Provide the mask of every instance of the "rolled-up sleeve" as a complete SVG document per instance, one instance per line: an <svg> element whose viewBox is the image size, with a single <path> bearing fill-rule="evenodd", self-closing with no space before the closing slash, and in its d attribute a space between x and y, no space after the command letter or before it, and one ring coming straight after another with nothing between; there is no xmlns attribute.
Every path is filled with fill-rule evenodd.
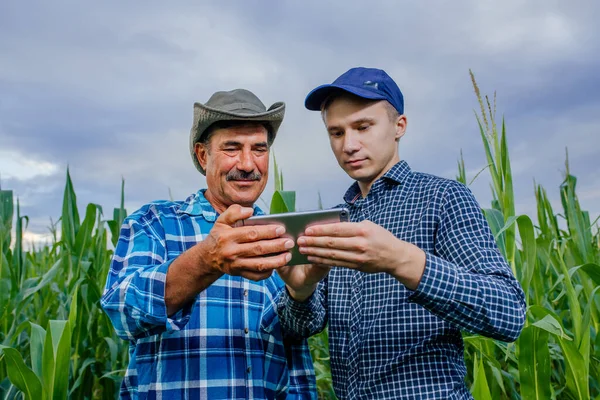
<svg viewBox="0 0 600 400"><path fill-rule="evenodd" d="M180 330L185 326L189 319L193 303L171 317L167 316L165 300L165 283L168 269L173 260L168 260L165 245L165 233L156 210L151 206L147 206L125 219L121 228L119 237L111 263L104 292L101 299L101 306L109 317L119 337L127 340L131 340L168 331Z"/></svg>

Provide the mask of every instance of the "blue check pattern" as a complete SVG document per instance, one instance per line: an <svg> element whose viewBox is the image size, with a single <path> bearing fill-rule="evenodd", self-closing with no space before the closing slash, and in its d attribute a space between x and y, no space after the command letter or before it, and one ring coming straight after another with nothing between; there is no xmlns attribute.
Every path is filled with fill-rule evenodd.
<svg viewBox="0 0 600 400"><path fill-rule="evenodd" d="M217 214L200 190L183 202L162 201L150 203L134 213L124 221L112 261L101 305L110 318L118 335L130 343L130 362L121 386L121 399L316 399L316 385L311 356L306 340L284 339L276 309L275 298L283 291L284 284L276 273L266 280L255 282L239 277L224 275L201 293L191 305L168 318L164 300L166 275L170 264L182 253L204 239L213 227ZM263 214L259 208L255 206L255 214Z"/></svg>
<svg viewBox="0 0 600 400"><path fill-rule="evenodd" d="M305 303L297 303L284 291L278 300L278 313L287 336L306 337L322 331L328 322L332 374L335 391L339 399L472 399L465 383L464 347L461 330L508 342L516 340L524 324L525 304L523 291L497 247L491 232L479 206L469 189L458 182L412 171L406 162L401 161L374 183L367 197L363 198L356 183L346 192L344 205L349 208L351 221L358 222L366 219L384 227L400 239L417 245L426 252L426 270L416 291L409 290L388 274L368 274L344 268L333 268L314 294Z"/></svg>

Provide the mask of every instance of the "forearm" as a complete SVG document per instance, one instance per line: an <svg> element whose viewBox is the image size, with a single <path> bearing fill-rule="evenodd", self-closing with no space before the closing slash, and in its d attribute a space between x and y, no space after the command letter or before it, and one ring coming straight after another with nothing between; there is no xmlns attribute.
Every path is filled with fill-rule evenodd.
<svg viewBox="0 0 600 400"><path fill-rule="evenodd" d="M426 262L426 255L424 251L415 245L394 238L394 241L390 247L390 255L384 264L390 266L387 272L400 282L410 290L414 290L418 287L424 273Z"/></svg>
<svg viewBox="0 0 600 400"><path fill-rule="evenodd" d="M167 262L161 264L141 266L128 264L126 273L120 274L120 261L117 256L109 273L107 287L101 299L102 307L111 320L118 335L124 339L131 340L160 333L169 330L176 330L185 325L187 319L172 320L168 318L164 302L164 290L166 273L171 263Z"/></svg>
<svg viewBox="0 0 600 400"><path fill-rule="evenodd" d="M167 314L171 316L181 309L194 301L197 295L208 287L223 275L221 272L216 272L206 265L203 260L202 253L204 250L201 242L180 255L177 259L175 259L168 270L166 278L165 297L165 303L167 310Z"/></svg>
<svg viewBox="0 0 600 400"><path fill-rule="evenodd" d="M418 303L439 317L457 326L462 330L483 335L495 339L510 342L516 340L524 324L525 312L525 303L523 293L518 283L505 268L498 267L494 272L482 273L476 269L461 267L433 255L427 254L426 268L417 290L410 295L409 300Z"/></svg>
<svg viewBox="0 0 600 400"><path fill-rule="evenodd" d="M526 307L524 293L506 260L500 252L482 211L469 189L455 181L446 190L434 242L434 249L426 254L426 265L420 283L409 299L421 305L436 315L466 331L509 342L516 340L524 324Z"/></svg>

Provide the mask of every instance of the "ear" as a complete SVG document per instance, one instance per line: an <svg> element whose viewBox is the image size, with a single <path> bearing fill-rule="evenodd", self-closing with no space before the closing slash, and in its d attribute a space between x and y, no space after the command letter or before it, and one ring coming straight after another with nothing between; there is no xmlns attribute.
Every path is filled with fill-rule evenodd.
<svg viewBox="0 0 600 400"><path fill-rule="evenodd" d="M207 145L202 143L196 143L195 146L194 150L198 161L202 168L206 171L206 169L208 161L209 150Z"/></svg>
<svg viewBox="0 0 600 400"><path fill-rule="evenodd" d="M405 115L401 115L397 118L396 122L396 126L395 139L398 143L399 139L404 136L407 126L407 119Z"/></svg>

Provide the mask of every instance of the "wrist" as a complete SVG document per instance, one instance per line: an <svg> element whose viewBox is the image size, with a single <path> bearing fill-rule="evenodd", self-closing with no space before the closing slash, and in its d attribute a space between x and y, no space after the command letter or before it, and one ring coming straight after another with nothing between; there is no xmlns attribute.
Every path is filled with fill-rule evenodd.
<svg viewBox="0 0 600 400"><path fill-rule="evenodd" d="M203 240L189 250L191 259L191 265L194 265L193 271L194 279L213 277L217 279L223 275L223 272L211 263L208 260L206 256L210 250L206 249L206 244Z"/></svg>
<svg viewBox="0 0 600 400"><path fill-rule="evenodd" d="M394 263L390 273L393 276L410 290L416 290L424 273L426 265L426 255L424 251L417 246L410 243L398 240L396 251L394 252L396 255Z"/></svg>
<svg viewBox="0 0 600 400"><path fill-rule="evenodd" d="M316 289L317 285L311 285L311 287L304 288L299 290L296 290L292 288L288 285L286 285L286 286L288 293L292 299L296 301L301 303L304 302L310 298Z"/></svg>

